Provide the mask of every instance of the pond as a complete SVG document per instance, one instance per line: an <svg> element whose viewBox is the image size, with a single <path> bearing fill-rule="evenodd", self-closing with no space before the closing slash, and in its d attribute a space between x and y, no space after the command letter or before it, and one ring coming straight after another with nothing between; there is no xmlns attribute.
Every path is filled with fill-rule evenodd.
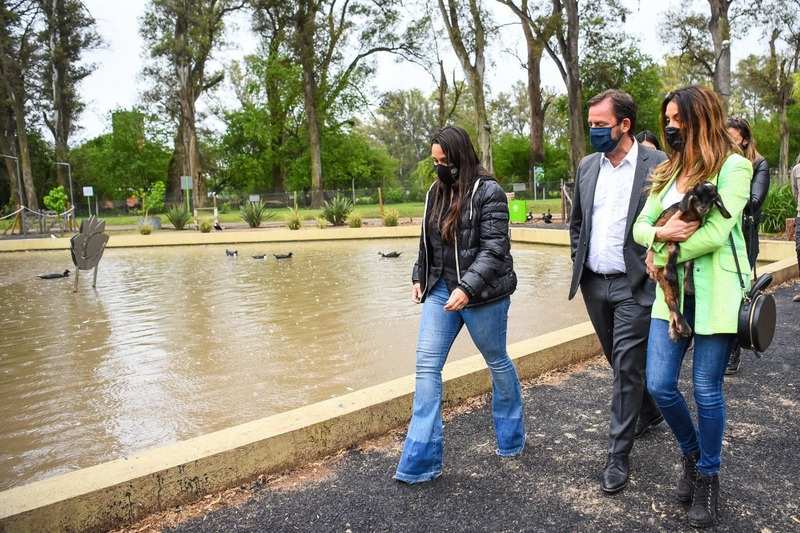
<svg viewBox="0 0 800 533"><path fill-rule="evenodd" d="M417 239L384 240L122 249L108 249L101 263L96 291L84 272L78 294L71 293L73 279L39 280L36 274L73 269L68 252L5 253L0 256L0 490L127 455L135 451L181 440L287 410L412 373L420 307L410 301L410 273L417 246ZM587 320L581 299L566 301L571 265L568 248L515 244L512 248L520 284L510 308L509 343ZM453 347L451 360L478 353L464 330ZM402 251L398 259L382 259L378 251ZM293 252L292 259L276 260L272 254ZM226 257L225 249L237 248L239 257ZM266 253L265 260L251 258Z"/></svg>

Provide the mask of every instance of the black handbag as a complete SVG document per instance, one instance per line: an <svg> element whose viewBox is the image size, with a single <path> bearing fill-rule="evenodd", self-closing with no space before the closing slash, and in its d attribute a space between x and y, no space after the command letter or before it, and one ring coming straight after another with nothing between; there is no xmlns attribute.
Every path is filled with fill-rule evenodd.
<svg viewBox="0 0 800 533"><path fill-rule="evenodd" d="M769 274L764 274L757 278L751 288L743 298L738 315L738 342L741 347L754 351L757 356L766 351L773 340L776 324L776 306L774 296L763 291L773 282L773 276ZM729 239L741 287L745 291L744 282L732 236L730 234Z"/></svg>

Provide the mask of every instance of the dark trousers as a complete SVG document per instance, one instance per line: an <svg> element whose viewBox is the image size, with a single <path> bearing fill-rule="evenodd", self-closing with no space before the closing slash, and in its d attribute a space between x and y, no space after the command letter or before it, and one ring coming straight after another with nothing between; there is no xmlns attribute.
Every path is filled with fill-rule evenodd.
<svg viewBox="0 0 800 533"><path fill-rule="evenodd" d="M798 266L800 269L800 215L795 220L795 237L796 253L798 262Z"/></svg>
<svg viewBox="0 0 800 533"><path fill-rule="evenodd" d="M607 359L613 371L613 389L609 435L609 454L628 454L632 448L636 423L640 415L648 419L656 417L659 412L657 406L646 390L645 369L646 350L650 325L651 308L640 305L632 296L628 279L624 276L606 279L586 269L581 280L581 290L590 319L599 338Z"/></svg>

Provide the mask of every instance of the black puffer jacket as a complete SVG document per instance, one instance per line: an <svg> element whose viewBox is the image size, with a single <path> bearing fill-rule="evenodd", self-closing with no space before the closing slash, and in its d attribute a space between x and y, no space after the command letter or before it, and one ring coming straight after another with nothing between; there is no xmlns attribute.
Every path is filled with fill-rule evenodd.
<svg viewBox="0 0 800 533"><path fill-rule="evenodd" d="M761 213L763 204L768 194L770 183L770 177L768 164L765 158L762 157L754 162L753 167L753 177L751 183L750 199L746 205L743 214L743 231L747 247L748 257L751 267L755 265L757 257L759 253L759 246L758 231L761 220Z"/></svg>
<svg viewBox="0 0 800 533"><path fill-rule="evenodd" d="M517 282L510 253L509 216L507 199L504 191L492 177L480 176L470 192L470 201L462 206L457 242L453 244L456 254L459 285L470 297L467 307L474 307L503 298L514 292ZM431 245L426 235L426 221L432 210L433 199L432 186L425 198L425 218L420 243L418 259L413 268L412 281L420 283L423 291L422 302L426 297L428 289L437 281L429 274L428 261Z"/></svg>

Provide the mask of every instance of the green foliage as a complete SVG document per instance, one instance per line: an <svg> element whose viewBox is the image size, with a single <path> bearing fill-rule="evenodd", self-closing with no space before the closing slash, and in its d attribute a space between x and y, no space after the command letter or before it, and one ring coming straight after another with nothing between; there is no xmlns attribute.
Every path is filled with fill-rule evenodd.
<svg viewBox="0 0 800 533"><path fill-rule="evenodd" d="M407 197L406 192L403 188L397 187L391 187L382 191L383 197L384 202L390 204L397 203L401 203L405 201Z"/></svg>
<svg viewBox="0 0 800 533"><path fill-rule="evenodd" d="M509 188L513 182L528 182L528 172L530 145L529 137L508 133L500 136L493 146L493 154L494 170L496 178L504 187Z"/></svg>
<svg viewBox="0 0 800 533"><path fill-rule="evenodd" d="M59 186L52 188L44 198L43 202L46 208L60 214L66 210L66 206L68 202L68 198L64 187L59 185Z"/></svg>
<svg viewBox="0 0 800 533"><path fill-rule="evenodd" d="M140 126L135 120L117 120L114 133L103 134L85 142L71 151L70 160L73 165L72 171L76 187L83 185L92 185L98 197L122 200L129 196L131 190L140 190L148 187L155 181L165 179L172 151L167 149L140 130ZM145 128L154 121L145 116Z"/></svg>
<svg viewBox="0 0 800 533"><path fill-rule="evenodd" d="M150 225L144 224L139 227L139 230L140 234L144 235L148 235L152 233L152 228Z"/></svg>
<svg viewBox="0 0 800 533"><path fill-rule="evenodd" d="M797 204L789 183L779 187L774 187L770 189L767 197L762 207L761 231L768 233L779 233L785 231L785 223L787 218L794 218L797 210Z"/></svg>
<svg viewBox="0 0 800 533"><path fill-rule="evenodd" d="M274 217L274 213L267 210L267 206L262 202L247 202L241 207L240 214L241 218L248 224L250 228L256 228L260 226L262 222Z"/></svg>
<svg viewBox="0 0 800 533"><path fill-rule="evenodd" d="M323 202L322 217L331 224L335 226L340 226L344 224L348 216L351 212L353 208L353 204L348 198L338 195L337 195L330 201Z"/></svg>
<svg viewBox="0 0 800 533"><path fill-rule="evenodd" d="M205 219L200 222L199 227L200 232L205 233L210 233L213 227L211 221L207 219Z"/></svg>
<svg viewBox="0 0 800 533"><path fill-rule="evenodd" d="M362 219L360 214L356 213L351 213L347 220L349 228L360 228L362 225Z"/></svg>
<svg viewBox="0 0 800 533"><path fill-rule="evenodd" d="M767 160L771 168L778 168L780 153L780 131L779 118L776 113L768 118L757 117L751 121L752 132L758 150ZM795 103L787 107L787 120L789 131L789 168L793 165L796 154L800 153L800 103Z"/></svg>
<svg viewBox="0 0 800 533"><path fill-rule="evenodd" d="M315 219L317 224L318 229L325 229L328 225L328 221L322 216L320 216Z"/></svg>
<svg viewBox="0 0 800 533"><path fill-rule="evenodd" d="M358 188L372 188L390 182L396 173L397 163L387 152L385 148L358 131L343 132L335 131L324 131L322 142L322 164L324 171L324 188L329 189L349 189L353 184ZM303 155L294 160L287 179L287 190L305 190L310 188L310 162L307 149Z"/></svg>
<svg viewBox="0 0 800 533"><path fill-rule="evenodd" d="M383 219L383 226L397 226L399 219L399 212L395 209L389 209L385 211Z"/></svg>
<svg viewBox="0 0 800 533"><path fill-rule="evenodd" d="M169 221L174 227L177 230L183 230L187 224L191 221L192 216L189 210L182 204L180 205L176 205L172 207L167 211L166 216Z"/></svg>
<svg viewBox="0 0 800 533"><path fill-rule="evenodd" d="M299 230L302 225L302 218L299 209L296 207L289 207L290 214L287 219L287 227L291 230Z"/></svg>
<svg viewBox="0 0 800 533"><path fill-rule="evenodd" d="M147 217L151 211L160 211L164 209L164 203L165 199L166 187L163 181L157 181L146 188L137 190L134 195L140 200L142 216Z"/></svg>

